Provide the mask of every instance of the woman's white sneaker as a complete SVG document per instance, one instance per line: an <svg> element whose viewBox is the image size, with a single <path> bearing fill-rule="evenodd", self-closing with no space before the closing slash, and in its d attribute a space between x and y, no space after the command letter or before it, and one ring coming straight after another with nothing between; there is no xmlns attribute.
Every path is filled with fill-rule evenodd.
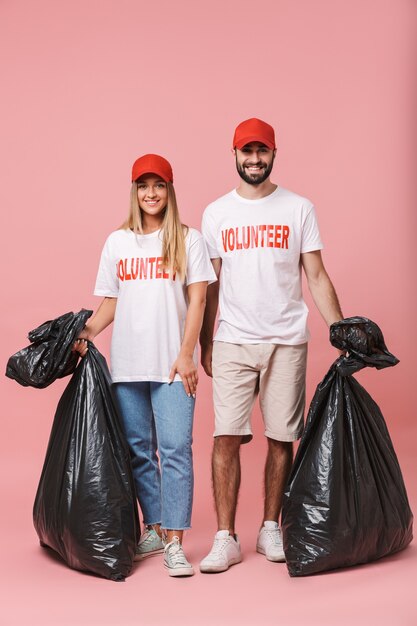
<svg viewBox="0 0 417 626"><path fill-rule="evenodd" d="M164 549L164 545L163 540L159 536L155 530L151 528L147 528L142 534L138 544L136 550L135 560L141 560L147 557L152 556L163 553Z"/></svg>
<svg viewBox="0 0 417 626"><path fill-rule="evenodd" d="M231 565L239 563L242 559L240 545L236 535L236 539L231 535L230 535L228 530L221 530L216 533L211 551L200 563L200 572L207 573L222 572L227 570Z"/></svg>
<svg viewBox="0 0 417 626"><path fill-rule="evenodd" d="M194 574L194 570L192 566L187 560L183 551L182 546L177 536L174 536L171 542L167 543L164 550L164 566L167 570L170 576L191 576Z"/></svg>
<svg viewBox="0 0 417 626"><path fill-rule="evenodd" d="M258 535L256 547L257 552L264 554L269 561L280 562L285 562L285 556L283 546L281 531L277 522L273 521L265 521L263 526L260 530Z"/></svg>

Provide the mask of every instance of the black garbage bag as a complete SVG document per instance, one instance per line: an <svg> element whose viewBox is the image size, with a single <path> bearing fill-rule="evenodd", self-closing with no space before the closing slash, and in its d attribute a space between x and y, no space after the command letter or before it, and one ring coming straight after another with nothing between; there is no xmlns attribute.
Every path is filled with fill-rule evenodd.
<svg viewBox="0 0 417 626"><path fill-rule="evenodd" d="M67 313L53 320L47 321L27 334L31 344L13 355L8 361L5 375L15 380L24 386L30 386L38 388L45 388L57 379L73 373L77 365L79 355L71 350L74 341L84 327L88 318L92 315L92 311L83 309L78 313Z"/></svg>
<svg viewBox="0 0 417 626"><path fill-rule="evenodd" d="M303 576L327 570L369 562L405 548L412 539L412 516L400 468L384 419L378 406L365 390L351 375L364 367L384 368L396 365L398 361L386 348L381 331L375 323L366 318L352 317L333 324L330 329L330 341L336 347L349 353L337 359L317 389L311 404L303 434L284 495L282 518L283 541L288 570L291 576Z"/></svg>
<svg viewBox="0 0 417 626"><path fill-rule="evenodd" d="M128 450L111 390L111 381L105 359L90 342L87 355L82 359L61 398L56 411L45 460L34 504L33 519L41 544L53 548L73 569L86 570L113 580L123 580L131 571L140 530L135 492Z"/></svg>
<svg viewBox="0 0 417 626"><path fill-rule="evenodd" d="M54 320L46 322L28 335L32 343L9 359L6 374L24 386L45 387L55 380L75 371L60 400L56 411L33 511L34 524L42 546L52 547L72 568L88 571L113 580L123 580L131 571L140 530L136 497L128 449L111 388L111 380L105 359L90 342L87 355L77 365L78 355L71 352L72 344L91 315L91 311L82 310L78 313L68 313Z"/></svg>

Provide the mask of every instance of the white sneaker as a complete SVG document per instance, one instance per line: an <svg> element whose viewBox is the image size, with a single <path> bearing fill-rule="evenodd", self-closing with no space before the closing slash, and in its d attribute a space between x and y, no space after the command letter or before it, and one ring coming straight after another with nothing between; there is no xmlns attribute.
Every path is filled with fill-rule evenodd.
<svg viewBox="0 0 417 626"><path fill-rule="evenodd" d="M191 564L187 561L178 537L174 536L171 542L165 545L164 554L164 567L167 569L170 576L191 576L194 574L194 570Z"/></svg>
<svg viewBox="0 0 417 626"><path fill-rule="evenodd" d="M139 540L136 550L135 560L141 560L146 557L155 555L163 553L164 549L164 544L162 540L154 529L148 527L142 534Z"/></svg>
<svg viewBox="0 0 417 626"><path fill-rule="evenodd" d="M233 536L230 535L228 530L221 530L216 533L211 551L200 563L200 571L204 573L215 572L222 572L227 570L231 565L239 563L242 559L240 545L236 535L236 541Z"/></svg>
<svg viewBox="0 0 417 626"><path fill-rule="evenodd" d="M283 546L281 531L277 522L273 521L265 521L263 526L260 530L258 535L256 547L257 552L264 554L269 561L280 562L285 562L285 556Z"/></svg>

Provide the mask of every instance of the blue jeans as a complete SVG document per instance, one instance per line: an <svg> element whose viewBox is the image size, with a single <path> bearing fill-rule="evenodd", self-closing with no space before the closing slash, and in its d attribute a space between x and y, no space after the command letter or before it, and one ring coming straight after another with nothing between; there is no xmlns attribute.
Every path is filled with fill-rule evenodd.
<svg viewBox="0 0 417 626"><path fill-rule="evenodd" d="M114 383L113 387L120 410L126 437L129 445L136 490L145 525L160 524L162 528L180 530L190 528L193 492L192 431L195 399L186 395L182 382L165 383L153 382L128 382L126 383ZM159 456L160 466L158 462L157 450Z"/></svg>

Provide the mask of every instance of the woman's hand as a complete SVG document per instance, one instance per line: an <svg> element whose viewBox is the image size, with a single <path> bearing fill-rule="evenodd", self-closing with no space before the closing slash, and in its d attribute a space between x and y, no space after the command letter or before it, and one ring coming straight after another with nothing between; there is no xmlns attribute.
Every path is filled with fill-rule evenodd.
<svg viewBox="0 0 417 626"><path fill-rule="evenodd" d="M169 383L172 383L177 372L180 375L185 391L189 397L191 396L195 397L198 381L198 372L194 362L192 356L188 355L184 355L180 354L174 363L169 374Z"/></svg>
<svg viewBox="0 0 417 626"><path fill-rule="evenodd" d="M117 303L117 297L105 297L102 301L94 317L89 319L85 327L81 332L73 345L72 350L78 352L83 357L85 356L88 350L87 341L94 341L95 337L110 324L114 320Z"/></svg>
<svg viewBox="0 0 417 626"><path fill-rule="evenodd" d="M73 345L72 350L74 352L78 352L82 358L87 354L88 348L87 340L93 341L94 337L89 329L86 326L81 332L76 340Z"/></svg>

